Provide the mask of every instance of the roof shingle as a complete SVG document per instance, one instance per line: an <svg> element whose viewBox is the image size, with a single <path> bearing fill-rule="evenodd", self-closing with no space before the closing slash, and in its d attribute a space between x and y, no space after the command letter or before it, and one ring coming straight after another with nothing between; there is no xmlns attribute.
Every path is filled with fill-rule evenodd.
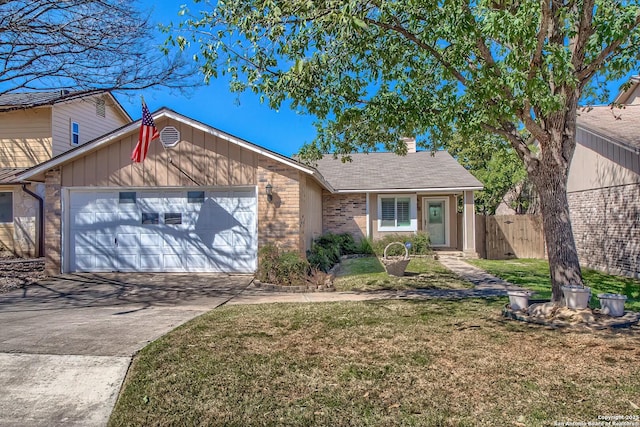
<svg viewBox="0 0 640 427"><path fill-rule="evenodd" d="M637 149L640 148L640 105L628 105L623 108L612 108L609 106L599 106L593 107L589 110L578 111L577 125L602 136L610 138L621 144Z"/></svg>
<svg viewBox="0 0 640 427"><path fill-rule="evenodd" d="M447 151L425 152L409 153L405 156L400 156L393 153L359 153L351 155L352 161L344 163L339 159L334 159L332 155L326 155L316 164L316 168L335 190L342 191L404 190L451 188L482 188L482 184L453 158Z"/></svg>

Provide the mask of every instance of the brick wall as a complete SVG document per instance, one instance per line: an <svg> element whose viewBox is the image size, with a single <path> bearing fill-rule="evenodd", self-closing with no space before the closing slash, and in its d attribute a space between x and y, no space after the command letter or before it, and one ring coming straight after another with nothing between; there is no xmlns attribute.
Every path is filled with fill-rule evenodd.
<svg viewBox="0 0 640 427"><path fill-rule="evenodd" d="M304 251L303 243L302 229L300 225L300 172L297 170L261 155L258 161L258 242L259 248L270 243L276 244L282 249ZM271 184L273 188L273 199L271 203L267 201L265 189L267 184Z"/></svg>
<svg viewBox="0 0 640 427"><path fill-rule="evenodd" d="M331 194L325 191L323 193L323 215L322 222L323 233L329 232L338 234L341 233L349 233L357 240L366 236L366 194Z"/></svg>
<svg viewBox="0 0 640 427"><path fill-rule="evenodd" d="M61 274L61 174L59 169L47 171L45 177L44 229L45 247L45 273L51 275Z"/></svg>
<svg viewBox="0 0 640 427"><path fill-rule="evenodd" d="M580 259L582 265L615 274L621 274L633 277L640 278L640 184L628 185L570 193L568 194L573 230Z"/></svg>

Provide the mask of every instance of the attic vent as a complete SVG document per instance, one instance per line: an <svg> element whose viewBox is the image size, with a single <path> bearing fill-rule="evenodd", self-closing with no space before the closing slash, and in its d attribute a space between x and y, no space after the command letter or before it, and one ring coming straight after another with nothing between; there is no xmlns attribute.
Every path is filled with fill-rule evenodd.
<svg viewBox="0 0 640 427"><path fill-rule="evenodd" d="M96 99L96 115L100 117L105 117L105 100L101 98L97 98L99 99Z"/></svg>
<svg viewBox="0 0 640 427"><path fill-rule="evenodd" d="M176 128L171 126L167 126L162 129L160 133L160 140L162 144L166 147L172 147L176 145L180 140L180 133Z"/></svg>

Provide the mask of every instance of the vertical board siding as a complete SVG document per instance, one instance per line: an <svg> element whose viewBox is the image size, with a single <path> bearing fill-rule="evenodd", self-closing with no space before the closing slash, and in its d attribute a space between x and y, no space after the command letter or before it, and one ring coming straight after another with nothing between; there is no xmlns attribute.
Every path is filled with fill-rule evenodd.
<svg viewBox="0 0 640 427"><path fill-rule="evenodd" d="M0 115L0 128L2 132L0 139L0 167L31 167L48 160L52 157L51 118L51 107L35 108L34 109L5 112Z"/></svg>
<svg viewBox="0 0 640 427"><path fill-rule="evenodd" d="M50 131L52 135L52 145L53 157L61 154L75 147L71 142L71 122L77 122L80 127L80 145L104 135L129 123L128 119L124 117L109 96L96 95L95 96L54 104L52 108ZM96 101L99 97L105 100L105 117L101 117L96 114Z"/></svg>
<svg viewBox="0 0 640 427"><path fill-rule="evenodd" d="M537 258L542 259L546 258L546 249L541 217L537 215L503 215L499 216L484 216L484 225L484 250L478 250L479 254L485 253L487 259ZM482 246L481 242L476 242L476 246Z"/></svg>
<svg viewBox="0 0 640 427"><path fill-rule="evenodd" d="M303 242L305 250L311 249L312 240L322 234L322 190L320 186L314 182L312 178L306 176L306 185L302 185L302 178L301 181L301 200L300 205L303 209L301 211L301 225L304 231Z"/></svg>
<svg viewBox="0 0 640 427"><path fill-rule="evenodd" d="M163 120L156 124L159 130L168 125L176 127L180 132L181 140L176 146L165 149L158 140L151 141L147 159L141 164L134 164L131 160L131 154L137 142L138 134L134 132L107 146L63 166L62 171L62 184L67 187L76 186L84 187L97 186L152 187L193 186L199 185L206 186L256 185L257 154L225 140L182 123L169 120ZM181 169L193 179L197 184L179 170Z"/></svg>

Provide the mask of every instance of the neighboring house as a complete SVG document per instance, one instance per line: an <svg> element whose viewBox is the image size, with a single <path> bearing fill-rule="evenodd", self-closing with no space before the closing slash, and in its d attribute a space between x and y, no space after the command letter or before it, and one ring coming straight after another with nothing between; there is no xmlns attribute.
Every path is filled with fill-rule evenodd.
<svg viewBox="0 0 640 427"><path fill-rule="evenodd" d="M39 256L43 250L38 245L40 199L44 194L44 185L24 185L16 176L27 168L37 165L86 142L131 122L131 118L110 93L104 91L78 92L58 91L52 92L12 93L0 95L0 248L21 256Z"/></svg>
<svg viewBox="0 0 640 427"><path fill-rule="evenodd" d="M628 90L620 94L615 102L624 105L623 109L599 106L579 112L576 137L578 143L571 165L568 182L568 193L573 229L580 260L583 265L609 272L640 278L640 81L637 76Z"/></svg>
<svg viewBox="0 0 640 427"><path fill-rule="evenodd" d="M46 266L49 273L80 271L126 271L253 272L257 268L257 249L268 243L276 243L284 249L303 252L310 248L313 238L327 231L338 232L348 231L359 237L366 235L376 237L385 232L431 230L443 247L474 251L473 191L482 185L445 153L410 153L406 158L390 154L356 155L353 163L326 160L316 169L164 108L152 115L160 132L160 142L152 141L147 159L141 164L133 164L130 157L137 141L140 122L132 123L54 158L23 173L19 179L44 183L46 188L45 218ZM458 195L465 196L465 216L462 227L458 228L455 219ZM465 236L463 248L455 243L460 232ZM432 213L429 221L422 213L425 208ZM362 159L372 162L367 169ZM358 182L356 174L365 178Z"/></svg>

